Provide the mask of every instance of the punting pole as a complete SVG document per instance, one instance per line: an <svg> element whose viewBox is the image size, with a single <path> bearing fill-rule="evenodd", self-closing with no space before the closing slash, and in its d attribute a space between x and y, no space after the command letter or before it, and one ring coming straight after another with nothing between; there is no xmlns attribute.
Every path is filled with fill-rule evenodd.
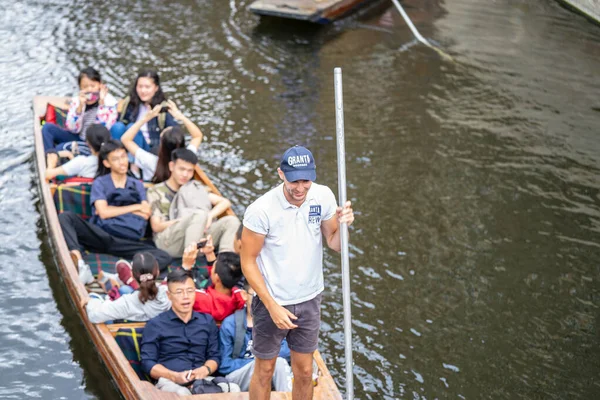
<svg viewBox="0 0 600 400"><path fill-rule="evenodd" d="M398 0L392 0L392 1L407 24L418 41L438 52L441 56L453 61L452 57L440 49L434 46L421 35L416 28L403 8Z"/></svg>
<svg viewBox="0 0 600 400"><path fill-rule="evenodd" d="M346 375L346 399L350 400L354 399L353 378L352 335L351 316L350 279L348 241L348 227L346 223L340 225L342 276L344 323L345 353ZM343 104L342 81L342 69L337 66L334 70L334 78L336 122L337 153L339 201L342 206L346 203L346 178L345 155L344 123Z"/></svg>

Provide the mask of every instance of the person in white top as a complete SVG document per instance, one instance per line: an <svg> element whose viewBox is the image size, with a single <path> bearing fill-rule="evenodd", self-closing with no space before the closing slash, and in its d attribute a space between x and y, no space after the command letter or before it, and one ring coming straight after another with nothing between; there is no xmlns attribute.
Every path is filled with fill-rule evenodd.
<svg viewBox="0 0 600 400"><path fill-rule="evenodd" d="M286 338L291 351L292 370L294 374L293 398L310 399L313 393L312 372L313 353L317 349L320 320L321 293L324 289L322 264L324 235L328 247L339 252L341 248L339 223L351 224L355 219L349 200L343 208L337 206L334 194L328 187L314 183L317 176L313 154L304 147L296 146L287 150L283 155L278 173L283 183L266 193L249 206L244 215L241 250L241 262L244 275L257 295L252 304L252 313L254 317L253 350L256 362L249 392L252 399L269 399L272 375L282 340Z"/></svg>
<svg viewBox="0 0 600 400"><path fill-rule="evenodd" d="M160 142L158 152L158 156L148 151L143 149L135 143L134 139L138 133L147 122L157 117L164 105L159 104L139 118L121 137L121 141L130 154L134 156L134 165L141 169L142 180L157 183L165 181L169 176L168 164L171 159L171 154L174 149L185 147L185 134L183 129L178 125L165 128L160 134ZM203 138L203 134L196 124L194 123L181 112L173 101L169 100L165 103L168 105L168 112L177 120L182 122L192 138L187 148L196 154Z"/></svg>
<svg viewBox="0 0 600 400"><path fill-rule="evenodd" d="M69 176L77 176L87 178L95 178L98 167L98 153L103 143L108 142L111 138L109 131L106 127L100 124L94 124L87 129L86 138L86 142L92 155L85 156L81 155L75 157L69 152L65 152L71 160L62 165L57 167L58 161L63 152L48 152L47 157L47 167L45 173L45 179L50 180L60 175Z"/></svg>
<svg viewBox="0 0 600 400"><path fill-rule="evenodd" d="M105 301L96 297L90 297L86 305L86 309L89 320L93 323L100 323L108 321L123 319L141 322L147 321L171 308L171 302L167 295L167 285L161 285L158 280L159 274L158 263L152 254L145 252L134 254L132 262L132 275L139 285L139 289L131 293L123 295L114 301ZM182 264L185 269L191 269L195 264L197 251L187 251L183 257Z"/></svg>

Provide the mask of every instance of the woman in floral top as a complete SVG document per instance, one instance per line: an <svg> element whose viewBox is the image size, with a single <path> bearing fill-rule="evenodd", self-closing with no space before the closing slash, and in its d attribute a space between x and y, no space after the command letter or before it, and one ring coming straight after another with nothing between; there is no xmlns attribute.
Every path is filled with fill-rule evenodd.
<svg viewBox="0 0 600 400"><path fill-rule="evenodd" d="M80 71L78 82L80 90L79 95L73 98L70 105L65 125L66 129L51 123L46 123L42 128L43 144L46 152L55 152L66 148L73 142L79 142L79 150L81 154L88 155L89 151L85 143L87 128L94 124L102 124L109 130L117 119L117 101L108 91L101 79L100 73L93 68L89 67Z"/></svg>

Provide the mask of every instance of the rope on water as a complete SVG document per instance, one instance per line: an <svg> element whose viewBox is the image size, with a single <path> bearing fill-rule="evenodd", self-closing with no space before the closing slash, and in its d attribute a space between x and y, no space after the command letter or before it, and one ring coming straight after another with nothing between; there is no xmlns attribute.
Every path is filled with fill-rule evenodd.
<svg viewBox="0 0 600 400"><path fill-rule="evenodd" d="M398 0L392 0L392 1L407 24L418 41L431 48L437 52L443 57L451 61L453 61L452 57L440 49L434 46L421 35L418 31L401 5Z"/></svg>

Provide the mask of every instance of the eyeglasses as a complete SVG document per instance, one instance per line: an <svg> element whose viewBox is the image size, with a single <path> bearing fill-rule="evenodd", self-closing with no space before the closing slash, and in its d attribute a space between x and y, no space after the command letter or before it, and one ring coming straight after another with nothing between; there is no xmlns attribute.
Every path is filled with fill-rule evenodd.
<svg viewBox="0 0 600 400"><path fill-rule="evenodd" d="M172 292L170 291L168 292L177 297L183 297L185 293L188 297L190 297L195 294L195 289L189 288L191 289L183 290L178 290L174 292Z"/></svg>

